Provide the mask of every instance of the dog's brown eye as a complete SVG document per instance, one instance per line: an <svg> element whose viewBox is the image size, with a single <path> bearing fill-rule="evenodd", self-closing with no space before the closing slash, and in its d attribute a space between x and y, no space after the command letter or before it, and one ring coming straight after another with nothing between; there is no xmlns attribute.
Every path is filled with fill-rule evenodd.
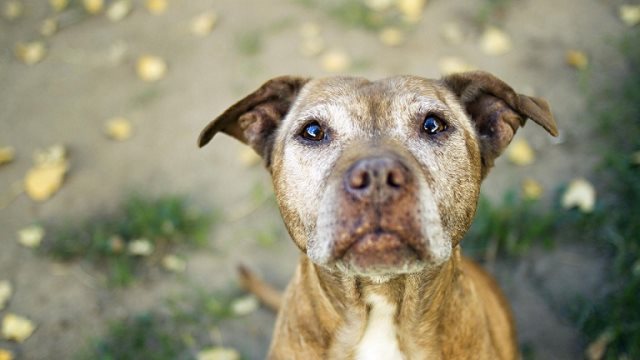
<svg viewBox="0 0 640 360"><path fill-rule="evenodd" d="M322 127L318 123L314 121L306 125L303 130L301 136L305 139L312 141L321 141L325 139L325 133Z"/></svg>
<svg viewBox="0 0 640 360"><path fill-rule="evenodd" d="M425 119L423 124L423 128L426 133L430 135L434 135L438 133L447 129L447 125L444 121L437 117L433 115L428 115Z"/></svg>

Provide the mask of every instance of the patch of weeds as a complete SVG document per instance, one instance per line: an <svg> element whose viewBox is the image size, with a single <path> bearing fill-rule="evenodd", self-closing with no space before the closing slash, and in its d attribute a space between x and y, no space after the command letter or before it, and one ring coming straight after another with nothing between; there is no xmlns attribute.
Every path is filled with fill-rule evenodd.
<svg viewBox="0 0 640 360"><path fill-rule="evenodd" d="M505 16L507 11L511 4L513 0L483 0L480 6L476 15L476 21L481 25L486 25L490 23L500 22Z"/></svg>
<svg viewBox="0 0 640 360"><path fill-rule="evenodd" d="M208 232L214 218L211 213L203 213L190 207L185 198L178 196L167 196L156 199L149 199L136 195L127 199L122 207L115 214L95 217L79 225L68 225L56 231L46 239L43 248L47 254L64 261L68 261L83 258L105 268L111 284L121 286L129 284L134 279L138 268L145 262L157 261L172 248L178 245L205 245ZM150 244L152 256L148 257L133 255L130 246L136 239Z"/></svg>
<svg viewBox="0 0 640 360"><path fill-rule="evenodd" d="M494 260L498 256L518 256L522 255L536 242L542 241L545 246L552 246L552 231L554 227L554 214L540 210L536 201L523 199L517 196L515 192L511 191L506 193L504 198L500 204L494 206L486 197L481 197L475 219L463 242L465 251L468 255L490 261Z"/></svg>

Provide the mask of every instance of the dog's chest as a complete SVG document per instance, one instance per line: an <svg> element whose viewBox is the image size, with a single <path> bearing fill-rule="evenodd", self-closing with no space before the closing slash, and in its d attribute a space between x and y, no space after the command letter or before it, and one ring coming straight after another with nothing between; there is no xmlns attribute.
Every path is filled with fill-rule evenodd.
<svg viewBox="0 0 640 360"><path fill-rule="evenodd" d="M394 322L395 306L379 295L372 294L367 297L367 301L371 308L365 330L364 334L361 339L356 348L356 359L361 360L379 359L400 360L405 358L400 350L397 337L396 326Z"/></svg>

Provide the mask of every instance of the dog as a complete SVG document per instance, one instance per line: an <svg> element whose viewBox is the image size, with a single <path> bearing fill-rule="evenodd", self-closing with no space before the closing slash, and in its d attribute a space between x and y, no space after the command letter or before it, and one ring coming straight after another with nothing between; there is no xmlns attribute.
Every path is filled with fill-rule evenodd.
<svg viewBox="0 0 640 360"><path fill-rule="evenodd" d="M274 78L226 110L200 133L199 147L206 145L218 131L225 133L252 147L262 158L272 178L278 205L291 238L302 252L297 269L282 298L271 289L254 280L254 289L271 306L280 307L268 359L517 359L519 355L510 307L493 278L470 260L461 255L460 243L476 212L481 182L516 132L529 118L556 137L558 128L546 101L516 93L509 85L489 73L477 71L449 75L435 81L414 76L398 76L376 81L355 77L333 77L314 79L289 76Z"/></svg>

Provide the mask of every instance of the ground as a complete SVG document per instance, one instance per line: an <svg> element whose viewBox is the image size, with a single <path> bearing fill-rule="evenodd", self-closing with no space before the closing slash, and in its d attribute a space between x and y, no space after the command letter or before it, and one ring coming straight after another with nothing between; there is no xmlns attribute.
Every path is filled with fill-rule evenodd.
<svg viewBox="0 0 640 360"><path fill-rule="evenodd" d="M486 56L478 44L482 30L476 18L484 2L429 0L421 21L407 32L405 44L391 48L381 44L374 32L345 25L319 7L289 0L263 1L170 1L166 14L152 16L138 2L130 16L114 24L101 15L71 22L46 41L48 53L41 63L28 67L14 57L15 43L37 39L39 24L51 11L40 1L28 0L22 18L0 22L0 146L12 145L18 153L14 162L0 167L0 190L4 201L13 183L20 181L31 165L33 150L61 143L69 148L71 169L61 190L47 202L37 203L22 194L0 208L0 279L11 280L16 290L7 310L30 317L39 327L22 345L3 343L25 359L68 359L85 345L85 341L103 333L110 321L134 313L159 308L167 298L197 288L215 290L236 282L235 266L242 261L282 288L292 273L299 252L287 238L275 208L267 204L249 215L243 210L252 205L250 193L258 186L270 190L269 178L261 166L248 166L240 161L243 146L222 135L202 150L195 143L201 129L229 105L271 77L284 74L327 75L318 59L300 55L300 27L307 22L317 22L329 48L344 49L354 60L354 66L345 72L374 79L396 74L413 74L429 77L440 77L439 59L454 55L509 82L513 87L549 99L563 138L556 142L534 125L517 134L531 143L537 155L535 164L521 168L501 159L484 184L482 192L495 201L507 190L518 188L523 178L535 178L546 190L547 199L561 185L578 176L589 177L599 154L593 149L598 135L584 118L589 110L585 88L622 75L622 61L614 46L624 28L617 16L617 2L598 0L512 0L495 23L512 37L512 50L503 56ZM32 223L55 224L113 210L128 193L141 190L150 195L177 193L189 195L199 208L215 208L225 215L209 235L209 246L187 253L187 272L179 276L156 271L124 290L106 287L103 275L84 262L60 263L17 244L16 231ZM519 259L499 262L491 266L513 305L520 342L539 359L581 358L586 343L567 315L566 306L579 296L587 296L602 285L605 263L600 254L577 241L548 250L536 249ZM252 345L245 351L251 359L264 356L274 318L267 310L261 310L223 335L226 344L241 345L249 332ZM169 63L166 78L148 84L135 77L135 59L142 54L155 54ZM134 123L134 137L120 144L105 137L102 130L106 118L123 115ZM209 36L196 38L188 30L192 17L211 8L219 14L219 23ZM581 73L565 64L565 52L573 48L589 55L591 72ZM444 23L456 21L468 36L457 46L441 37ZM268 246L257 244L256 233L278 231L283 238ZM114 59L113 44L124 44L124 58Z"/></svg>

